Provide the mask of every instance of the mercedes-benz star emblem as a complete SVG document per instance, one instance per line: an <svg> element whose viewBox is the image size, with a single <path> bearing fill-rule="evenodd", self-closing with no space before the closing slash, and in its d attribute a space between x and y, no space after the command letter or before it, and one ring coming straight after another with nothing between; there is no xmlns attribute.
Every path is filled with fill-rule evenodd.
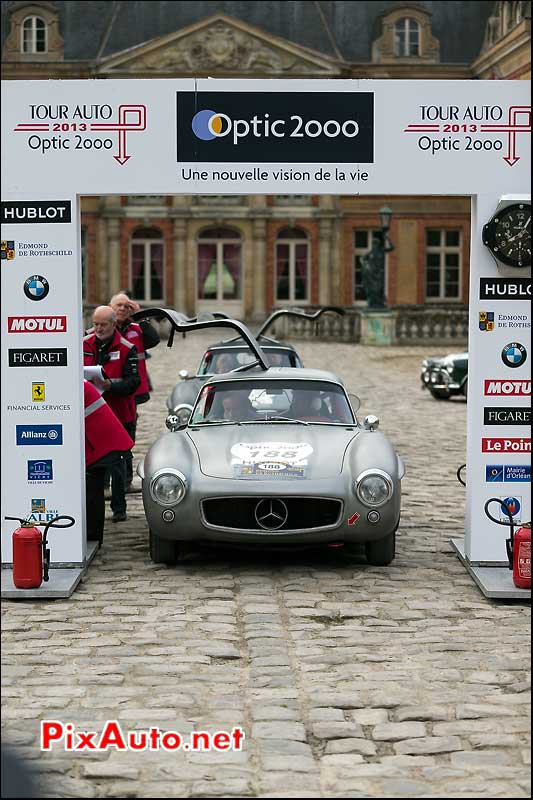
<svg viewBox="0 0 533 800"><path fill-rule="evenodd" d="M288 518L288 509L285 503L279 499L263 499L257 503L255 510L255 518L258 524L262 529L269 530L275 530L279 529L284 525Z"/></svg>

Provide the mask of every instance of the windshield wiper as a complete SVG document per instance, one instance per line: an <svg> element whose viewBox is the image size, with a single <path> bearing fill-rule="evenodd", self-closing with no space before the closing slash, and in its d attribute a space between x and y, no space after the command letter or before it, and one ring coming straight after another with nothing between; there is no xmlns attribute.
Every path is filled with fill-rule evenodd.
<svg viewBox="0 0 533 800"><path fill-rule="evenodd" d="M216 419L212 420L204 420L200 422L194 423L190 426L192 427L215 424L234 425L239 425L243 424L240 421L234 420Z"/></svg>
<svg viewBox="0 0 533 800"><path fill-rule="evenodd" d="M273 417L266 417L265 420L266 422L277 421L285 422L289 422L297 424L309 425L309 422L303 420L285 417L283 416L275 416Z"/></svg>

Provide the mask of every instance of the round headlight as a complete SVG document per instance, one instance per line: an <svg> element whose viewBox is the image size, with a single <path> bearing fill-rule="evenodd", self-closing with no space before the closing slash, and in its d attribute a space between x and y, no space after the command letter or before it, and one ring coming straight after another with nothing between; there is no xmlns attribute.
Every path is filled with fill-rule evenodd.
<svg viewBox="0 0 533 800"><path fill-rule="evenodd" d="M190 418L192 411L192 406L188 404L184 404L179 406L174 410L174 414L178 417L180 424L187 424Z"/></svg>
<svg viewBox="0 0 533 800"><path fill-rule="evenodd" d="M355 490L358 497L363 504L374 507L381 506L389 500L393 492L393 485L390 476L379 470L370 470L360 474L355 483Z"/></svg>
<svg viewBox="0 0 533 800"><path fill-rule="evenodd" d="M150 486L150 493L154 501L162 505L176 505L182 501L187 491L187 485L185 477L179 472L172 470L161 470L153 476Z"/></svg>

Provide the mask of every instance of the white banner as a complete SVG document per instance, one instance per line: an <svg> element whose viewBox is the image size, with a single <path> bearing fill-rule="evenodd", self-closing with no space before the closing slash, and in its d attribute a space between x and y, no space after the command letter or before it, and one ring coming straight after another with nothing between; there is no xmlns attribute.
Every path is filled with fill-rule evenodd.
<svg viewBox="0 0 533 800"><path fill-rule="evenodd" d="M480 237L501 196L530 194L530 83L525 81L263 81L203 80L10 81L3 84L2 146L3 156L2 248L3 372L3 514L29 516L44 522L51 512L69 513L78 520L76 528L55 534L51 543L53 561L80 562L84 558L83 493L80 252L77 196L91 194L302 194L471 195L474 199L471 254L466 552L471 561L505 562L505 530L484 518L483 505L490 495L507 500L517 519L530 519L530 440L523 409L529 402L531 351L529 321L531 269L498 268ZM11 524L3 524L3 560L9 560ZM495 323L489 330L480 328L485 320Z"/></svg>
<svg viewBox="0 0 533 800"><path fill-rule="evenodd" d="M407 81L163 80L50 81L4 82L2 136L4 159L3 192L10 194L33 185L82 194L212 193L237 194L269 193L328 194L473 194L499 191L528 192L530 157L530 97L528 81Z"/></svg>
<svg viewBox="0 0 533 800"><path fill-rule="evenodd" d="M49 537L52 562L81 564L85 557L85 507L83 408L81 349L82 328L81 299L80 232L76 196L63 195L59 201L43 191L38 200L21 198L11 203L10 208L24 216L24 220L14 217L2 225L3 253L1 275L2 310L2 557L4 564L12 559L11 534L18 524L4 520L4 516L15 516L37 522L41 528L56 515L66 514L75 518L75 526L62 530L50 528Z"/></svg>

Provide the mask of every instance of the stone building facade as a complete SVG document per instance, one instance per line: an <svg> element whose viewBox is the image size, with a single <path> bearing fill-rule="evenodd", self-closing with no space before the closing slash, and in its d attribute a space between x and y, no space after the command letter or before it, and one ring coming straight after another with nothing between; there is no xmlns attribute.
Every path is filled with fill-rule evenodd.
<svg viewBox="0 0 533 800"><path fill-rule="evenodd" d="M378 210L386 203L394 210L390 236L396 247L387 257L387 300L391 308L464 308L468 298L470 200L462 197L415 197L407 195L399 197L299 196L111 196L82 198L83 295L87 305L106 301L120 288L128 286L142 304L168 304L190 314L217 308L242 318L259 318L275 306L306 306L333 303L356 309L365 306L359 262L370 246L373 232L379 228ZM160 2L1 2L3 79L158 78L216 77L275 78L474 79L525 79L530 77L530 2L247 2L164 3Z"/></svg>

